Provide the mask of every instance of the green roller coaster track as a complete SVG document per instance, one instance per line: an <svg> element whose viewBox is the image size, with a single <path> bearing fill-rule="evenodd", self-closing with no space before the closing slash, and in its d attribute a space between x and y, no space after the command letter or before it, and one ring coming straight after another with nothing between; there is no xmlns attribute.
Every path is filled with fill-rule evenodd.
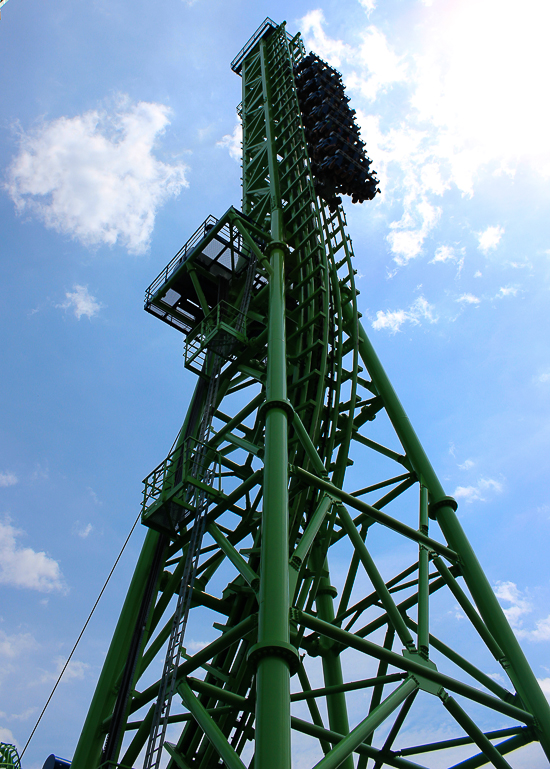
<svg viewBox="0 0 550 769"><path fill-rule="evenodd" d="M0 742L0 769L21 769L20 759L17 750L13 744Z"/></svg>
<svg viewBox="0 0 550 769"><path fill-rule="evenodd" d="M145 480L143 522L149 529L72 763L72 769L169 765L169 769L244 769L289 769L291 765L321 769L391 766L406 769L425 766L510 767L510 753L534 742L550 758L550 709L456 516L456 502L446 495L359 320L353 251L341 205L330 211L315 191L294 78L294 66L306 56L301 38L267 19L231 65L242 78L243 168L242 212L231 207L220 219L208 218L146 292L146 309L185 335L185 366L199 374L193 400L172 452ZM435 637L429 611L446 603L458 604L468 623L466 653L454 637ZM396 547L410 565L389 576L378 555ZM202 634L208 623L208 644L186 649L185 629Z"/></svg>

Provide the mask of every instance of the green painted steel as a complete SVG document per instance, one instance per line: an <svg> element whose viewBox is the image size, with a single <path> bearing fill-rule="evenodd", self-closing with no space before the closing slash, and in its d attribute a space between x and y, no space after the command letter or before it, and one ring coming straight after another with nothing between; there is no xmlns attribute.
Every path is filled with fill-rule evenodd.
<svg viewBox="0 0 550 769"><path fill-rule="evenodd" d="M20 759L17 750L13 744L0 742L0 769L20 769Z"/></svg>
<svg viewBox="0 0 550 769"><path fill-rule="evenodd" d="M374 766L420 767L411 757L436 754L439 765L457 764L457 748L464 766L510 766L507 755L534 742L550 757L550 709L459 523L454 499L447 497L359 320L353 251L341 205L331 210L316 193L294 79L294 68L306 55L301 38L266 19L232 64L242 79L243 165L242 212L234 208L204 222L146 291L146 310L185 335L185 366L199 376L185 422L170 453L145 480L141 520L150 528L73 760L73 769L141 766L147 743L161 746L148 757L148 768L167 760L169 769L213 769L218 766L290 769L293 762L328 769ZM464 615L465 644L441 620L458 603ZM424 724L425 738L412 745L407 742L408 726ZM186 613L187 630L181 650L170 647ZM431 725L443 723L446 739L435 739ZM163 686L163 669L174 679L173 693ZM381 554L397 554L394 574Z"/></svg>

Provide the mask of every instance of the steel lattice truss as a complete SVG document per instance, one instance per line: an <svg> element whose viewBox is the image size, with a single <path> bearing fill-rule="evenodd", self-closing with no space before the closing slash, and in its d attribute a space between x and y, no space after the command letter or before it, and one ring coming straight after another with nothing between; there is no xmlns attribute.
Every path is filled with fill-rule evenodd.
<svg viewBox="0 0 550 769"><path fill-rule="evenodd" d="M231 208L219 219L210 216L147 291L145 308L185 334L186 366L199 374L196 390L175 448L145 481L143 520L149 530L72 764L73 769L167 763L170 768L289 769L293 750L301 767L336 768L448 766L511 766L509 753L537 740L550 757L550 710L456 517L456 502L445 494L360 323L352 251L342 207L317 198L295 84L294 68L306 55L300 38L266 20L232 65L243 83L243 213ZM457 605L465 617L464 644L445 631L444 608ZM194 641L208 624L208 641L196 650L184 636ZM394 573L379 554L398 551Z"/></svg>

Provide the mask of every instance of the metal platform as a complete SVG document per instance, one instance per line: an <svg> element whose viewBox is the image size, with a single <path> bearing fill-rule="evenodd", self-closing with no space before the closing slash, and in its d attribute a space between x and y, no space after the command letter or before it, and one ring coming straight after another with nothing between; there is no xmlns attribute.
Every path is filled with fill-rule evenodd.
<svg viewBox="0 0 550 769"><path fill-rule="evenodd" d="M145 310L186 334L197 326L220 300L220 284L228 284L232 278L239 275L247 266L251 255L251 249L228 215L233 209L220 219L210 216L205 220L148 288L145 297Z"/></svg>

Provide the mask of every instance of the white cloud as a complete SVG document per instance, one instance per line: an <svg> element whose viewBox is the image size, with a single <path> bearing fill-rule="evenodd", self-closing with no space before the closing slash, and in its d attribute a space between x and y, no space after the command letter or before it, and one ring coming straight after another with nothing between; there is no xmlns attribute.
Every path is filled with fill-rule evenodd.
<svg viewBox="0 0 550 769"><path fill-rule="evenodd" d="M499 243L504 232L503 228L499 226L490 226L482 232L477 233L479 242L478 249L487 254L490 250L494 250Z"/></svg>
<svg viewBox="0 0 550 769"><path fill-rule="evenodd" d="M472 468L476 464L470 459L466 459L464 463L458 465L459 469L464 470L468 470Z"/></svg>
<svg viewBox="0 0 550 769"><path fill-rule="evenodd" d="M547 137L550 132L550 113L540 95L545 89L544 73L550 68L550 54L543 21L550 22L550 5L542 10L540 0L526 0L520 16L511 11L504 13L498 0L464 0L460 3L440 4L432 10L430 0L424 0L424 6L415 4L409 37L386 34L369 21L353 29L356 46L346 40L329 37L321 9L308 13L301 23L308 45L342 71L347 87L355 93L358 124L381 182L382 196L377 201L402 205L402 218L394 223L388 240L398 267L404 265L421 253L428 235L438 225L438 198L453 187L466 196L471 196L482 173L512 174L520 159L529 161L538 173L550 174L550 152ZM504 231L502 227L491 227L479 234L481 250L487 253L497 246ZM401 87L400 102L404 110L398 111L383 96L397 84ZM440 251L434 261L450 260L450 251ZM360 1L370 7L369 0Z"/></svg>
<svg viewBox="0 0 550 769"><path fill-rule="evenodd" d="M325 33L323 27L325 20L322 10L317 9L307 13L299 22L299 27L302 32L304 37L310 36L306 41L306 47L311 48L320 56L335 67L340 67L342 59L349 58L352 54L354 49L341 41L329 38Z"/></svg>
<svg viewBox="0 0 550 769"><path fill-rule="evenodd" d="M504 612L511 626L516 630L521 626L523 616L531 612L533 607L531 603L522 591L520 591L515 583L509 581L507 582L497 582L494 588L495 593L500 602L509 605L503 608Z"/></svg>
<svg viewBox="0 0 550 769"><path fill-rule="evenodd" d="M453 247L444 245L437 248L434 257L430 263L444 262L449 261L454 261L456 258L455 252Z"/></svg>
<svg viewBox="0 0 550 769"><path fill-rule="evenodd" d="M473 294L469 293L465 293L456 299L457 302L469 304L475 304L475 305L479 304L481 300Z"/></svg>
<svg viewBox="0 0 550 769"><path fill-rule="evenodd" d="M537 641L550 641L550 615L545 618L541 619L536 622L535 629L531 631L527 631L522 634L530 640Z"/></svg>
<svg viewBox="0 0 550 769"><path fill-rule="evenodd" d="M547 698L549 701L550 699L550 678L538 679L537 677L537 680L543 692Z"/></svg>
<svg viewBox="0 0 550 769"><path fill-rule="evenodd" d="M36 646L36 642L32 635L28 633L9 635L4 631L0 629L0 656L6 658L12 659L27 650L32 649Z"/></svg>
<svg viewBox="0 0 550 769"><path fill-rule="evenodd" d="M391 231L386 238L394 255L394 261L401 267L421 253L424 240L436 224L442 212L424 199L419 201L415 201L414 205L406 205L403 217L399 220L390 224Z"/></svg>
<svg viewBox="0 0 550 769"><path fill-rule="evenodd" d="M366 12L368 17L372 11L375 10L376 6L376 0L359 0L360 5L365 8Z"/></svg>
<svg viewBox="0 0 550 769"><path fill-rule="evenodd" d="M507 287L501 287L497 293L496 298L504 298L510 296L516 296L518 292L518 287L509 286Z"/></svg>
<svg viewBox="0 0 550 769"><path fill-rule="evenodd" d="M421 320L426 320L434 324L438 319L433 313L433 308L423 296L417 298L408 310L386 311L377 311L376 318L372 323L372 327L376 330L387 329L394 333L398 332L404 323L409 322L415 325L419 324Z"/></svg>
<svg viewBox="0 0 550 769"><path fill-rule="evenodd" d="M66 302L56 306L66 310L72 309L78 321L84 315L90 319L100 311L102 305L97 302L96 298L89 293L87 286L83 286L74 284L72 292L66 292Z"/></svg>
<svg viewBox="0 0 550 769"><path fill-rule="evenodd" d="M72 680L82 680L90 666L90 664L75 660L71 660L63 673L62 682L66 683ZM57 657L55 660L55 670L51 672L45 672L40 679L40 683L47 683L57 680L66 663L66 659L62 657Z"/></svg>
<svg viewBox="0 0 550 769"><path fill-rule="evenodd" d="M350 89L357 90L369 101L374 101L380 93L387 90L392 84L407 80L407 68L401 57L397 56L389 45L385 36L376 26L372 25L361 32L362 41L358 50L353 52L353 57L348 57L351 64L361 67L362 71L359 76L354 70L347 80L347 84Z"/></svg>
<svg viewBox="0 0 550 769"><path fill-rule="evenodd" d="M208 641L203 641L189 640L186 644L186 649L189 654L194 654L199 651L206 647L210 642Z"/></svg>
<svg viewBox="0 0 550 769"><path fill-rule="evenodd" d="M141 102L134 104L121 98L118 107L110 115L106 111L92 110L72 118L64 117L48 122L21 136L19 153L10 166L7 189L20 212L27 210L42 220L47 227L72 236L88 246L122 244L132 253L143 253L148 249L157 210L168 198L175 196L188 184L185 177L186 165L179 163L171 165L158 160L152 153L155 142L169 123L169 109L163 104Z"/></svg>
<svg viewBox="0 0 550 769"><path fill-rule="evenodd" d="M37 711L38 707L28 707L23 713L19 714L13 714L9 716L9 721L26 721L32 715Z"/></svg>
<svg viewBox="0 0 550 769"><path fill-rule="evenodd" d="M4 727L0 727L0 741L9 744L14 745L18 748L18 743L15 738L11 730Z"/></svg>
<svg viewBox="0 0 550 769"><path fill-rule="evenodd" d="M63 675L63 680L66 682L72 680L82 680L90 666L88 663L76 660L71 660ZM56 659L57 673L59 674L67 661L63 658L60 657Z"/></svg>
<svg viewBox="0 0 550 769"><path fill-rule="evenodd" d="M73 533L82 539L86 539L92 531L93 527L91 523L88 523L86 526L82 525L77 521L73 528Z"/></svg>
<svg viewBox="0 0 550 769"><path fill-rule="evenodd" d="M402 214L400 219L390 224L390 232L387 239L395 262L399 266L403 266L421 254L425 240L438 224L441 214L441 207L435 204L434 197L442 195L449 185L449 180L442 172L442 164L435 164L428 133L410 122L392 126L385 132L381 129L381 117L357 108L357 118L362 136L366 139L368 154L373 160L373 165L380 179L381 199L402 206Z"/></svg>
<svg viewBox="0 0 550 769"><path fill-rule="evenodd" d="M453 496L458 499L464 499L468 504L476 500L482 501L486 501L485 496L488 492L501 493L503 489L502 483L493 479L481 478L475 486L459 486L455 489Z"/></svg>
<svg viewBox="0 0 550 769"><path fill-rule="evenodd" d="M242 157L242 122L237 122L234 128L233 133L224 135L221 140L216 143L216 146L221 147L227 147L230 155L235 160L240 161Z"/></svg>
<svg viewBox="0 0 550 769"><path fill-rule="evenodd" d="M7 520L6 522L0 524L0 584L5 584L20 588L26 588L46 592L65 589L63 577L58 563L44 552L37 552L30 548L23 548L18 546L16 538L24 532L13 528Z"/></svg>
<svg viewBox="0 0 550 769"><path fill-rule="evenodd" d="M540 383L545 383L550 381L550 371L548 371L542 373L534 378L534 381Z"/></svg>
<svg viewBox="0 0 550 769"><path fill-rule="evenodd" d="M412 320L409 313L404 310L398 310L396 311L377 311L377 316L371 326L377 330L389 329L394 333L400 330L401 325L408 321L417 322L416 319Z"/></svg>
<svg viewBox="0 0 550 769"><path fill-rule="evenodd" d="M521 591L514 582L497 582L494 588L495 593L500 602L508 605L503 606L504 613L518 637L537 642L550 641L550 615L536 621L533 629L523 628L524 616L533 612L534 606L526 591ZM544 679L546 688L542 688L548 696L550 679Z"/></svg>
<svg viewBox="0 0 550 769"><path fill-rule="evenodd" d="M474 275L474 278L481 278L482 276L482 275L481 271L477 270Z"/></svg>
<svg viewBox="0 0 550 769"><path fill-rule="evenodd" d="M9 471L4 472L0 472L0 487L6 487L14 485L18 483L18 479L16 475Z"/></svg>
<svg viewBox="0 0 550 769"><path fill-rule="evenodd" d="M97 494L91 487L87 487L87 491L88 491L95 504L100 505L101 507L102 503Z"/></svg>

